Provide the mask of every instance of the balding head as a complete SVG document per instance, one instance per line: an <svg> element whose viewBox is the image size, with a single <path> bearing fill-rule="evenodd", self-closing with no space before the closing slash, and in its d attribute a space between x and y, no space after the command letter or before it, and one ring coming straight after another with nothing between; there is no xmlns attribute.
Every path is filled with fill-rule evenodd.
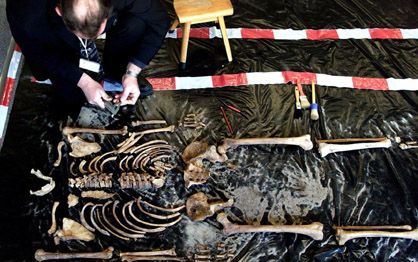
<svg viewBox="0 0 418 262"><path fill-rule="evenodd" d="M94 38L98 36L104 28L105 23L111 12L111 5L110 0L58 0L57 12L62 16L64 23L68 29L77 35L83 38Z"/></svg>

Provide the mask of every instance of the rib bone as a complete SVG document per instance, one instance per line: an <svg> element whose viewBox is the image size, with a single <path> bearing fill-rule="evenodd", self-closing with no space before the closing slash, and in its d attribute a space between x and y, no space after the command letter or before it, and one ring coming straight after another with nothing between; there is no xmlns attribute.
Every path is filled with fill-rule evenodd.
<svg viewBox="0 0 418 262"><path fill-rule="evenodd" d="M228 139L230 138L225 139L223 144L217 147L217 149L220 154L225 154L229 148L244 145L265 145L263 144L272 145L295 145L300 147L306 150L311 150L313 147L313 145L309 134L298 137L278 138L255 138L233 139Z"/></svg>
<svg viewBox="0 0 418 262"><path fill-rule="evenodd" d="M147 121L134 121L130 124L134 127L135 127L143 125L148 125L161 124L165 125L168 123L164 120L149 120Z"/></svg>
<svg viewBox="0 0 418 262"><path fill-rule="evenodd" d="M73 259L85 258L88 259L111 259L113 255L113 247L110 247L105 250L101 252L83 253L67 253L51 252L47 252L41 249L38 249L35 253L35 259L38 261L54 260Z"/></svg>
<svg viewBox="0 0 418 262"><path fill-rule="evenodd" d="M47 231L49 235L51 235L55 233L56 231L57 226L56 221L56 215L55 217L56 210L59 204L59 202L57 201L53 203L53 206L51 214L52 220L51 218L52 222L51 227L50 227L48 231Z"/></svg>
<svg viewBox="0 0 418 262"><path fill-rule="evenodd" d="M124 135L128 134L127 126L125 126L121 129L117 130L94 129L95 128L78 128L68 127L64 127L62 132L64 136L66 136L75 133L89 133L107 135Z"/></svg>
<svg viewBox="0 0 418 262"><path fill-rule="evenodd" d="M376 148L387 148L391 147L391 143L390 139L386 138L385 140L378 142L363 143L343 144L335 144L323 143L319 143L319 151L321 155L321 157L324 157L331 153L342 152L358 150Z"/></svg>
<svg viewBox="0 0 418 262"><path fill-rule="evenodd" d="M258 226L250 225L239 225L231 223L228 219L225 213L220 213L217 217L217 221L221 223L224 227L223 232L228 235L236 233L250 233L265 232L288 233L292 233L301 234L309 236L315 240L323 240L323 223L315 222L308 225L262 225Z"/></svg>
<svg viewBox="0 0 418 262"><path fill-rule="evenodd" d="M400 238L409 239L417 241L418 239L418 229L416 229L409 231L400 232L382 231L348 231L341 229L337 229L336 236L339 245L343 245L348 241L352 239L358 238L373 237L387 237Z"/></svg>
<svg viewBox="0 0 418 262"><path fill-rule="evenodd" d="M139 135L143 135L156 133L165 132L174 132L175 130L175 126L173 125L163 128L153 129L151 129L138 132L134 132L134 134Z"/></svg>

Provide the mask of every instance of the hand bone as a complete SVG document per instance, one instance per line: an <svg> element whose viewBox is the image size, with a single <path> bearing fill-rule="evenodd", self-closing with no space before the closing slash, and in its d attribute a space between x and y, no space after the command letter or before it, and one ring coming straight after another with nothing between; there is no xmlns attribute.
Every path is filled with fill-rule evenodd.
<svg viewBox="0 0 418 262"><path fill-rule="evenodd" d="M337 144L323 143L319 143L319 151L321 155L321 157L324 157L331 153L342 152L358 150L366 149L379 148L387 148L391 147L391 143L390 139L386 138L385 140L378 142L373 142L346 144Z"/></svg>
<svg viewBox="0 0 418 262"><path fill-rule="evenodd" d="M223 208L232 206L233 202L233 199L230 199L226 202L214 202L210 204L208 202L208 198L203 192L199 192L189 197L186 203L187 215L194 221L200 221L206 218L211 216Z"/></svg>
<svg viewBox="0 0 418 262"><path fill-rule="evenodd" d="M83 253L68 253L50 252L46 252L42 249L38 249L35 253L35 258L37 261L56 260L63 260L84 258L89 259L108 259L112 258L113 254L113 247L109 247L109 248L101 252Z"/></svg>
<svg viewBox="0 0 418 262"><path fill-rule="evenodd" d="M418 229L416 229L409 231L398 232L386 231L377 231L379 230L373 231L349 231L342 229L337 229L336 236L339 245L343 245L348 241L352 239L358 238L377 237L385 237L398 238L409 239L413 240L418 241Z"/></svg>
<svg viewBox="0 0 418 262"><path fill-rule="evenodd" d="M225 213L220 213L222 214L218 214L217 221L221 223L224 227L223 231L226 235L237 233L248 233L267 232L286 233L290 233L301 234L309 236L315 240L323 240L323 223L315 222L308 225L262 225L258 226L252 225L239 225L231 223L228 219Z"/></svg>
<svg viewBox="0 0 418 262"><path fill-rule="evenodd" d="M222 145L218 146L217 150L221 154L226 154L227 150L230 148L243 145L293 145L298 146L306 150L311 150L313 147L313 145L309 134L297 137L278 138L254 138L232 139L228 139L230 138L225 139Z"/></svg>

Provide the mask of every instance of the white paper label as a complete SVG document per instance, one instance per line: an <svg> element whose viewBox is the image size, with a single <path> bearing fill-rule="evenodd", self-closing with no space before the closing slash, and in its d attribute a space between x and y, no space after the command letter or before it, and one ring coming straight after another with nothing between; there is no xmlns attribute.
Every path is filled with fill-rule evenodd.
<svg viewBox="0 0 418 262"><path fill-rule="evenodd" d="M97 73L99 73L100 69L100 64L96 62L94 62L84 59L80 59L79 66L82 69L88 70Z"/></svg>

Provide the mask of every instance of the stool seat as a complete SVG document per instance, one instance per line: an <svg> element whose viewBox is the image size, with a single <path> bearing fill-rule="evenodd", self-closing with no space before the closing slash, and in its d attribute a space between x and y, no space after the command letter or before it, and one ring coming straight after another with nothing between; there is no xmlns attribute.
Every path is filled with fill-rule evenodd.
<svg viewBox="0 0 418 262"><path fill-rule="evenodd" d="M224 18L224 16L232 15L234 11L230 0L174 0L174 3L173 3L177 18L171 26L170 31L174 30L181 23L183 28L182 44L180 62L180 66L184 69L186 65L188 43L190 35L190 29L192 24L211 22L215 22L219 23L225 48L227 55L228 61L232 61L232 56L226 29Z"/></svg>
<svg viewBox="0 0 418 262"><path fill-rule="evenodd" d="M180 23L192 22L193 23L205 20L212 19L215 17L228 16L233 14L233 7L230 0L174 0L174 8Z"/></svg>

